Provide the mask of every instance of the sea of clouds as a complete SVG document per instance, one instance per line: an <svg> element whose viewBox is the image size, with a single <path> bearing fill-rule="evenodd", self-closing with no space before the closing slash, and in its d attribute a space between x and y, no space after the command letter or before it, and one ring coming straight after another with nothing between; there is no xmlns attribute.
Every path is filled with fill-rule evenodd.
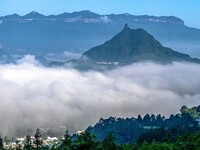
<svg viewBox="0 0 200 150"><path fill-rule="evenodd" d="M84 129L98 121L102 117L106 118L110 116L123 117L135 117L139 114L143 115L147 113L151 113L169 115L173 113L177 113L182 105L192 106L196 105L200 105L200 64L174 62L173 64L163 65L151 63L137 63L127 66L104 72L90 71L81 72L72 68L49 68L41 66L32 58L25 58L18 62L18 64L12 64L0 65L0 133L6 134L18 128L44 128L62 126L68 126L72 127L74 131Z"/></svg>

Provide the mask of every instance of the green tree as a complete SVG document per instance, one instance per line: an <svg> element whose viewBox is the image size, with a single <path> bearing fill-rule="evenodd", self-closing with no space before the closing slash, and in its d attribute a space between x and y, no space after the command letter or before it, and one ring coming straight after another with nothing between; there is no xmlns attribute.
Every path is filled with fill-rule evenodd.
<svg viewBox="0 0 200 150"><path fill-rule="evenodd" d="M146 114L143 118L144 125L150 125L151 123L151 119L149 114Z"/></svg>
<svg viewBox="0 0 200 150"><path fill-rule="evenodd" d="M150 119L151 121L151 125L154 125L156 120L156 118L154 114L151 114Z"/></svg>
<svg viewBox="0 0 200 150"><path fill-rule="evenodd" d="M137 123L142 123L143 120L142 119L141 115L138 115L137 119L135 119L139 122Z"/></svg>
<svg viewBox="0 0 200 150"><path fill-rule="evenodd" d="M61 150L70 150L72 145L71 135L70 135L68 130L67 130L64 135L64 139L63 139L61 144L58 149Z"/></svg>
<svg viewBox="0 0 200 150"><path fill-rule="evenodd" d="M102 142L102 149L105 150L116 150L118 147L116 143L116 140L113 134L111 132Z"/></svg>
<svg viewBox="0 0 200 150"><path fill-rule="evenodd" d="M158 126L162 126L163 122L164 122L164 118L166 117L162 116L160 115L162 114L158 114L156 117L156 125Z"/></svg>
<svg viewBox="0 0 200 150"><path fill-rule="evenodd" d="M81 150L93 150L97 149L98 145L97 145L98 143L96 139L96 136L86 131L84 132L79 135L78 136L75 144L76 144L74 149Z"/></svg>
<svg viewBox="0 0 200 150"><path fill-rule="evenodd" d="M172 142L172 138L173 136L170 130L166 133L166 136L164 137L164 141L168 142Z"/></svg>
<svg viewBox="0 0 200 150"><path fill-rule="evenodd" d="M36 150L37 149L41 149L43 141L42 140L41 133L39 129L37 129L35 134L35 138L34 142Z"/></svg>
<svg viewBox="0 0 200 150"><path fill-rule="evenodd" d="M33 149L32 145L31 136L29 135L27 135L25 140L24 147L25 150L32 150Z"/></svg>
<svg viewBox="0 0 200 150"><path fill-rule="evenodd" d="M15 143L16 143L16 148L14 149L18 150L22 150L23 149L21 144L17 139Z"/></svg>
<svg viewBox="0 0 200 150"><path fill-rule="evenodd" d="M3 150L4 148L3 140L1 136L0 137L0 150Z"/></svg>
<svg viewBox="0 0 200 150"><path fill-rule="evenodd" d="M3 138L4 143L8 144L8 143L12 141L6 136L5 135L4 140Z"/></svg>
<svg viewBox="0 0 200 150"><path fill-rule="evenodd" d="M188 107L184 105L184 106L181 107L180 112L181 114L187 112L188 108Z"/></svg>

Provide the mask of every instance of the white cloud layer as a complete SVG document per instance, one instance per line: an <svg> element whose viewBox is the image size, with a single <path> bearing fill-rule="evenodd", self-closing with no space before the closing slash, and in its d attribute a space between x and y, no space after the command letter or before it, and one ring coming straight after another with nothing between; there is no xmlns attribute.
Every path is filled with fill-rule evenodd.
<svg viewBox="0 0 200 150"><path fill-rule="evenodd" d="M27 63L23 63L16 65L0 65L0 132L6 133L17 128L22 128L53 127L63 125L68 126L72 126L76 129L84 129L89 125L94 124L100 117L119 116L125 117L136 116L139 114L154 113L160 113L166 115L173 113L177 113L179 109L182 105L186 105L191 106L200 104L200 65L183 63L174 63L170 65L161 65L149 63L140 63L117 69L101 73L96 71L82 72L72 69L46 68Z"/></svg>

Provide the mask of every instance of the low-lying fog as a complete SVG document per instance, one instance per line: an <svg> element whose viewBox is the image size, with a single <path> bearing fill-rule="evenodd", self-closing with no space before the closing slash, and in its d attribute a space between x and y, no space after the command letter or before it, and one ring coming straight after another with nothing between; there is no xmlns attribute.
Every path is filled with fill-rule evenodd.
<svg viewBox="0 0 200 150"><path fill-rule="evenodd" d="M200 65L187 63L175 63L168 65L162 65L150 63L136 63L132 65L105 72L98 72L94 71L82 72L69 68L46 68L39 65L34 60L24 59L17 64L0 65L0 133L7 133L19 128L34 128L41 127L45 128L49 127L68 126L72 127L77 130L84 129L98 121L101 116L105 118L110 116L127 117L137 116L139 114L153 113L158 114L168 115L172 113L177 113L182 105L192 106L199 105L200 95Z"/></svg>

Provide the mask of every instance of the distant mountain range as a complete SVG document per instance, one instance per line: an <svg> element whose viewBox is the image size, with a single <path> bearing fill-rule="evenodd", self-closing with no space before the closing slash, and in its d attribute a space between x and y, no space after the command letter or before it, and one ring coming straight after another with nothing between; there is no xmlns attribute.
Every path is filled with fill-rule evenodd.
<svg viewBox="0 0 200 150"><path fill-rule="evenodd" d="M190 28L184 25L184 21L176 17L170 16L163 16L159 17L143 15L144 16L136 16L129 14L117 14L101 15L88 11L78 11L80 12L66 13L46 16L38 13L39 12L32 12L24 16L20 16L16 14L0 17L0 56L1 60L8 58L11 60L22 56L28 54L39 56L44 56L61 54L66 51L69 51L75 53L82 53L94 46L99 45L110 39L121 30L126 22L132 29L142 28L151 34L162 43L162 44L175 49L181 52L187 53L198 58L200 55L200 29Z"/></svg>

